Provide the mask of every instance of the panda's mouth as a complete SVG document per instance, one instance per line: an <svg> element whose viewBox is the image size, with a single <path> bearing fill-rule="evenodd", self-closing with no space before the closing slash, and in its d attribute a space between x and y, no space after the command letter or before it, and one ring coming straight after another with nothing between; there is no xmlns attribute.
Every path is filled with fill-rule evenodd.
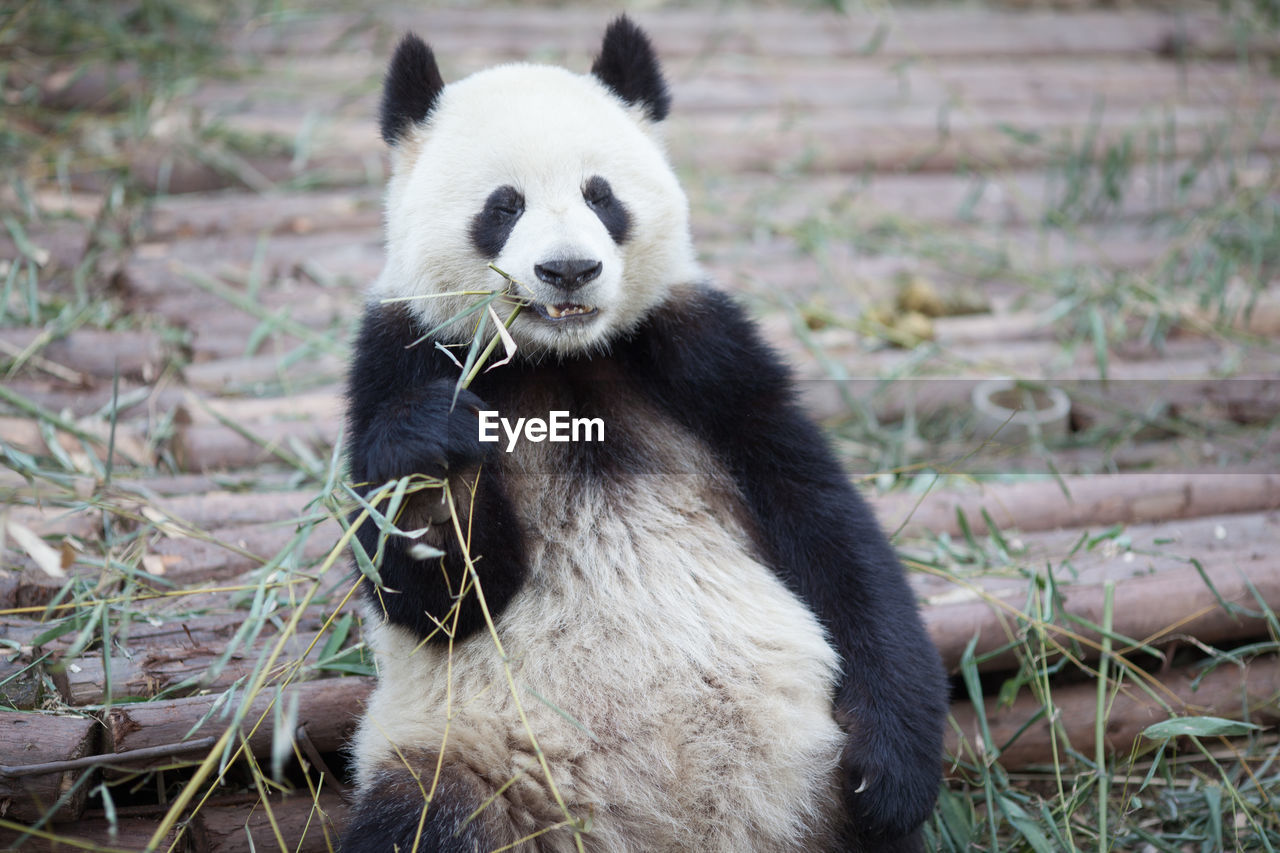
<svg viewBox="0 0 1280 853"><path fill-rule="evenodd" d="M597 314L597 307L571 303L549 304L534 303L533 308L542 318L554 322L566 322L579 321Z"/></svg>

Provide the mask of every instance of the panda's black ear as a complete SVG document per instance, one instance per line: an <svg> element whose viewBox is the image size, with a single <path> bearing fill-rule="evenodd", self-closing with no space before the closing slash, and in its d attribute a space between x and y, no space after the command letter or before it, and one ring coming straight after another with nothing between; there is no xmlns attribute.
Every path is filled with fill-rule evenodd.
<svg viewBox="0 0 1280 853"><path fill-rule="evenodd" d="M601 51L594 61L591 71L596 77L628 104L643 106L648 117L654 121L663 121L670 111L671 98L655 52L646 34L623 14L612 22L605 31Z"/></svg>
<svg viewBox="0 0 1280 853"><path fill-rule="evenodd" d="M400 42L390 63L384 83L380 114L380 128L382 137L387 144L394 146L412 126L426 118L444 87L444 83L431 48L413 33L407 33Z"/></svg>

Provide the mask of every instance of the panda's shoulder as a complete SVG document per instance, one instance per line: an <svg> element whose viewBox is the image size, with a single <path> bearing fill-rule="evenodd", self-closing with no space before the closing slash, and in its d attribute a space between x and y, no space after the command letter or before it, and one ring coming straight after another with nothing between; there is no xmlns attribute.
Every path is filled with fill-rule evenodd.
<svg viewBox="0 0 1280 853"><path fill-rule="evenodd" d="M739 384L749 384L758 392L771 389L786 394L791 384L791 372L786 363L763 338L757 324L738 300L724 291L703 282L674 290L648 317L630 341L626 356L639 373L654 373L656 378L696 386L713 382L725 391Z"/></svg>
<svg viewBox="0 0 1280 853"><path fill-rule="evenodd" d="M372 301L367 305L354 341L351 367L348 374L347 395L352 413L370 412L383 400L400 394L406 389L419 388L435 380L450 376L451 362L424 333L421 322L403 306Z"/></svg>

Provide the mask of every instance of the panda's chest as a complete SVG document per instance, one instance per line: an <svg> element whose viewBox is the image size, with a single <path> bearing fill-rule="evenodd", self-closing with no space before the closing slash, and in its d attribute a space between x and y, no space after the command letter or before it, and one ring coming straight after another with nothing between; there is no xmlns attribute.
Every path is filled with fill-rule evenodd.
<svg viewBox="0 0 1280 853"><path fill-rule="evenodd" d="M496 461L520 522L532 580L565 595L593 595L649 598L662 595L666 587L713 581L716 575L732 575L735 564L754 561L755 547L746 530L744 510L737 489L709 447L637 393L619 387L593 388L593 395L562 388L527 395L510 407L519 422L545 421L549 426L536 428L537 442L521 435L506 447Z"/></svg>
<svg viewBox="0 0 1280 853"><path fill-rule="evenodd" d="M498 625L524 651L567 657L597 671L598 683L616 683L619 674L640 675L647 660L654 662L653 679L668 677L677 656L695 671L723 670L727 660L741 660L745 672L795 667L798 660L813 664L812 680L823 685L831 657L823 631L811 614L762 561L750 535L738 491L711 450L640 397L615 388L610 396L573 411L574 400L539 394L513 409L526 418L549 406L604 421L604 442L521 442L499 459L504 483L520 523L529 572L525 587ZM626 637L626 661L613 657L620 637Z"/></svg>

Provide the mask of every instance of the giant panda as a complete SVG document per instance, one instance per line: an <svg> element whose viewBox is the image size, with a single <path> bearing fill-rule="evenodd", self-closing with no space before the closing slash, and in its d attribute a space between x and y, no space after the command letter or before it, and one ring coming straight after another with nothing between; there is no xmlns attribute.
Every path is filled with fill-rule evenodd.
<svg viewBox="0 0 1280 853"><path fill-rule="evenodd" d="M439 479L409 495L394 517L402 537L357 519L356 539L377 560L380 582L363 581L364 626L380 675L352 742L356 786L343 853L520 850L612 853L918 850L939 784L947 683L895 554L818 430L796 404L790 375L737 303L708 284L692 249L687 202L664 152L661 127L671 104L651 41L625 15L609 25L589 74L524 63L494 67L445 85L430 47L411 34L399 44L384 80L380 130L390 149L385 268L371 290L354 350L348 389L349 471L364 495L410 474ZM510 323L515 356L461 388L459 362L474 334L476 294L510 290L495 316ZM480 441L484 417L545 419L556 410L603 423L603 441Z"/></svg>

